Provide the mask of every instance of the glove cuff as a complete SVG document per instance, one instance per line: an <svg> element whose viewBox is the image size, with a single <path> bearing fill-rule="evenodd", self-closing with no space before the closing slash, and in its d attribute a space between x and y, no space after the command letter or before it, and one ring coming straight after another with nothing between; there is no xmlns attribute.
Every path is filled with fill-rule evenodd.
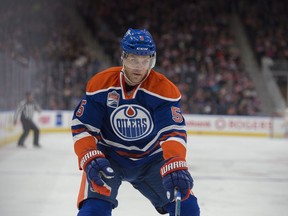
<svg viewBox="0 0 288 216"><path fill-rule="evenodd" d="M87 164L92 160L96 158L105 158L105 155L99 150L93 150L89 151L82 156L82 158L80 158L79 163L80 169L85 170Z"/></svg>
<svg viewBox="0 0 288 216"><path fill-rule="evenodd" d="M161 176L163 177L175 171L182 170L188 170L188 168L186 160L182 158L176 157L171 159L170 159L161 167L160 172Z"/></svg>

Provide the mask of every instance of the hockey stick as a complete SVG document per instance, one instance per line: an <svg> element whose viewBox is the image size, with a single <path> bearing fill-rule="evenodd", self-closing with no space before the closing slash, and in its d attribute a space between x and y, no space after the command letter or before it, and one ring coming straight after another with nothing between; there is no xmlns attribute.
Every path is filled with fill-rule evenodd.
<svg viewBox="0 0 288 216"><path fill-rule="evenodd" d="M175 187L174 191L175 207L175 216L180 216L181 208L181 194L177 187Z"/></svg>

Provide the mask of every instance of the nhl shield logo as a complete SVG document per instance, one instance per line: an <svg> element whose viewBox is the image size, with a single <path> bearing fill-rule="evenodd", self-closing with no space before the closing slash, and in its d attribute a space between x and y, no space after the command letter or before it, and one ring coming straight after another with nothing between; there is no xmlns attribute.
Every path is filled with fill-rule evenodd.
<svg viewBox="0 0 288 216"><path fill-rule="evenodd" d="M118 137L124 140L128 141L132 141L141 139L149 135L152 131L154 127L154 125L151 117L148 111L144 108L138 105L123 105L115 109L111 115L110 119L113 130Z"/></svg>
<svg viewBox="0 0 288 216"><path fill-rule="evenodd" d="M108 93L107 102L107 106L112 107L110 108L114 108L118 107L120 96L116 91L113 91Z"/></svg>

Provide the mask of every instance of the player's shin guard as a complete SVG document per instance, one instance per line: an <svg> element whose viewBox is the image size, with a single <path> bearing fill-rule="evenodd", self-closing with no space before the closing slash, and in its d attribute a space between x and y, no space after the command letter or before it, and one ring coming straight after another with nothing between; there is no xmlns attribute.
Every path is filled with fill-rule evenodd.
<svg viewBox="0 0 288 216"><path fill-rule="evenodd" d="M184 201L181 202L181 216L200 216L200 209L198 204L197 199L195 196L191 195L190 194L189 198ZM169 216L175 216L175 202L172 202L165 206L165 208L169 214Z"/></svg>
<svg viewBox="0 0 288 216"><path fill-rule="evenodd" d="M94 199L94 198L92 199L88 199L84 201L79 211L77 216L111 216L112 208L112 204L106 201L98 199Z"/></svg>

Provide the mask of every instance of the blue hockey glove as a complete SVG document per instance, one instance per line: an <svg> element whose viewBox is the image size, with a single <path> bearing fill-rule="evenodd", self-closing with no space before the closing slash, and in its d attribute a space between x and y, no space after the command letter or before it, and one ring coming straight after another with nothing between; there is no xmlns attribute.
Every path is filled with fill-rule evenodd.
<svg viewBox="0 0 288 216"><path fill-rule="evenodd" d="M91 184L91 190L106 196L110 196L111 192L111 188L102 180L102 178L106 178L108 179L113 178L115 174L112 168L111 167L110 162L105 158L103 153L102 152L98 150L94 150L92 153L90 152L86 154L86 159L85 156L84 156L81 162L83 162L83 169L85 170L87 179ZM91 160L89 157L90 155L92 158Z"/></svg>
<svg viewBox="0 0 288 216"><path fill-rule="evenodd" d="M188 170L187 164L185 160L177 157L169 160L161 167L160 173L162 177L162 181L164 188L168 191L167 196L170 201L174 201L174 191L176 187L177 187L181 194L181 201L182 201L188 198L191 190L193 186L193 180Z"/></svg>

